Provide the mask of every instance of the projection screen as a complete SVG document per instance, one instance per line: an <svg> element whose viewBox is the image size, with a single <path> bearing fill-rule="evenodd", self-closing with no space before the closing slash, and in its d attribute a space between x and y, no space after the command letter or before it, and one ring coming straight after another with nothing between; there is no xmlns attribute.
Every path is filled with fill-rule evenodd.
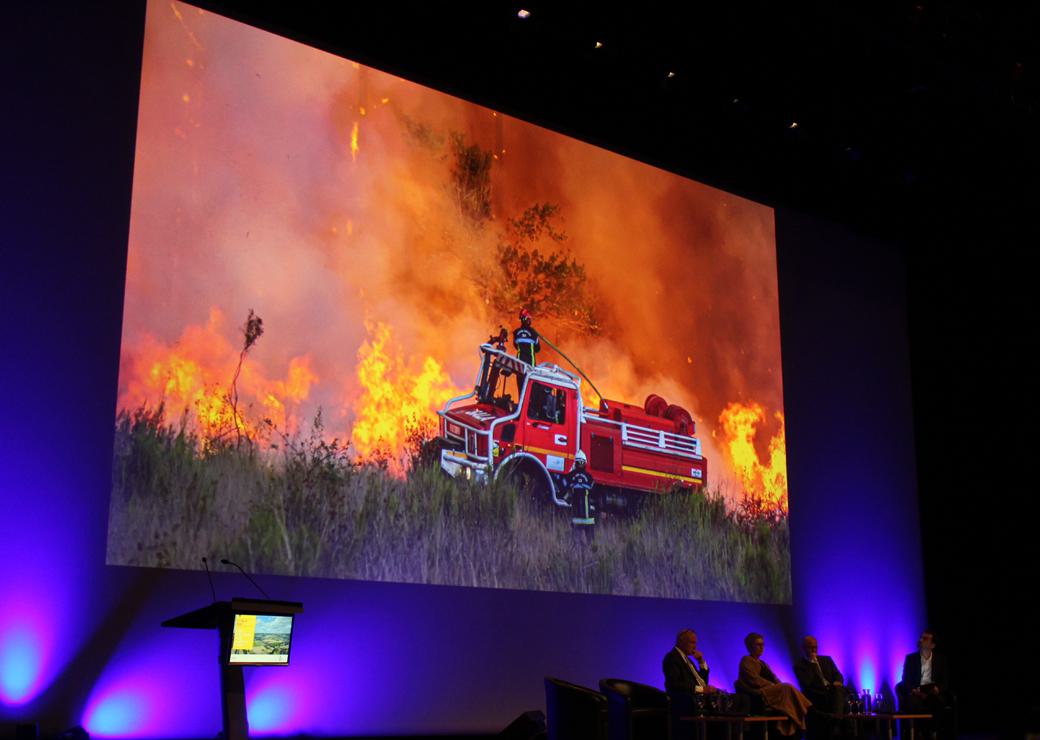
<svg viewBox="0 0 1040 740"><path fill-rule="evenodd" d="M790 603L788 500L773 209L526 122L191 6L152 1L147 11L118 386L107 563L197 570L202 556L230 558L257 573L673 598Z"/></svg>

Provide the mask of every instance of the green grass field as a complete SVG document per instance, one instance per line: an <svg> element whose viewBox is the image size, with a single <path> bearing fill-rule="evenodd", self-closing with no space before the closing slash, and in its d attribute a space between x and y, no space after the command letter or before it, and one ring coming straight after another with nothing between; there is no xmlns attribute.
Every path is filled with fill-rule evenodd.
<svg viewBox="0 0 1040 740"><path fill-rule="evenodd" d="M747 518L728 513L720 496L698 493L662 494L630 516L600 516L591 542L573 532L566 512L528 499L504 482L485 486L455 482L430 466L415 466L404 481L388 475L378 464L356 465L341 444L322 441L318 425L311 434L261 447L253 443L204 443L182 426L164 423L161 412L120 413L116 422L107 560L111 564L200 569L200 557L228 557L252 572L369 580L675 598L781 603L790 602L789 534L786 518Z"/></svg>

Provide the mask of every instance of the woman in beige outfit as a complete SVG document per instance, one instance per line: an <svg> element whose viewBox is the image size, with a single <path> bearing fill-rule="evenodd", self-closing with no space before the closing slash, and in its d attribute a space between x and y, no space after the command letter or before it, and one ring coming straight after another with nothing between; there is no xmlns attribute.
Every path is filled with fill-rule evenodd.
<svg viewBox="0 0 1040 740"><path fill-rule="evenodd" d="M803 694L790 684L781 682L764 661L759 658L764 651L764 637L757 633L750 633L744 640L749 653L741 659L739 669L738 690L756 695L761 697L767 709L786 716L787 720L778 722L778 729L781 734L789 736L805 728L806 713L811 703Z"/></svg>

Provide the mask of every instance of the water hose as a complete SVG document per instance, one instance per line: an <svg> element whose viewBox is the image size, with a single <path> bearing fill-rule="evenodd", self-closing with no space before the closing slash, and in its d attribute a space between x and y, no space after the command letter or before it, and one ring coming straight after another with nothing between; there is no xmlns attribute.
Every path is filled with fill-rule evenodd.
<svg viewBox="0 0 1040 740"><path fill-rule="evenodd" d="M600 399L605 411L608 407L606 400L593 383L574 361L570 359L567 355L543 335L539 334L539 338L544 341L570 364L574 367L582 378L588 382L590 386Z"/></svg>

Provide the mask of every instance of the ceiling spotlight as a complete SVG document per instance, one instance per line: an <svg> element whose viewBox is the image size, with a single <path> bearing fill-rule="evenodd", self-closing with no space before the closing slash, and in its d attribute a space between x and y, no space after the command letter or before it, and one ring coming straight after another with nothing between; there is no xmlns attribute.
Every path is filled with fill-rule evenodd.
<svg viewBox="0 0 1040 740"><path fill-rule="evenodd" d="M670 79L675 77L676 75L677 74L673 71L669 71L666 76Z"/></svg>
<svg viewBox="0 0 1040 740"><path fill-rule="evenodd" d="M799 125L796 121L792 121L788 127L790 129L797 129Z"/></svg>
<svg viewBox="0 0 1040 740"><path fill-rule="evenodd" d="M528 10L524 9L520 9L516 15L521 19L525 19L529 18L531 14Z"/></svg>
<svg viewBox="0 0 1040 740"><path fill-rule="evenodd" d="M599 41L596 41L594 45L594 49L599 49L603 47L603 43Z"/></svg>

